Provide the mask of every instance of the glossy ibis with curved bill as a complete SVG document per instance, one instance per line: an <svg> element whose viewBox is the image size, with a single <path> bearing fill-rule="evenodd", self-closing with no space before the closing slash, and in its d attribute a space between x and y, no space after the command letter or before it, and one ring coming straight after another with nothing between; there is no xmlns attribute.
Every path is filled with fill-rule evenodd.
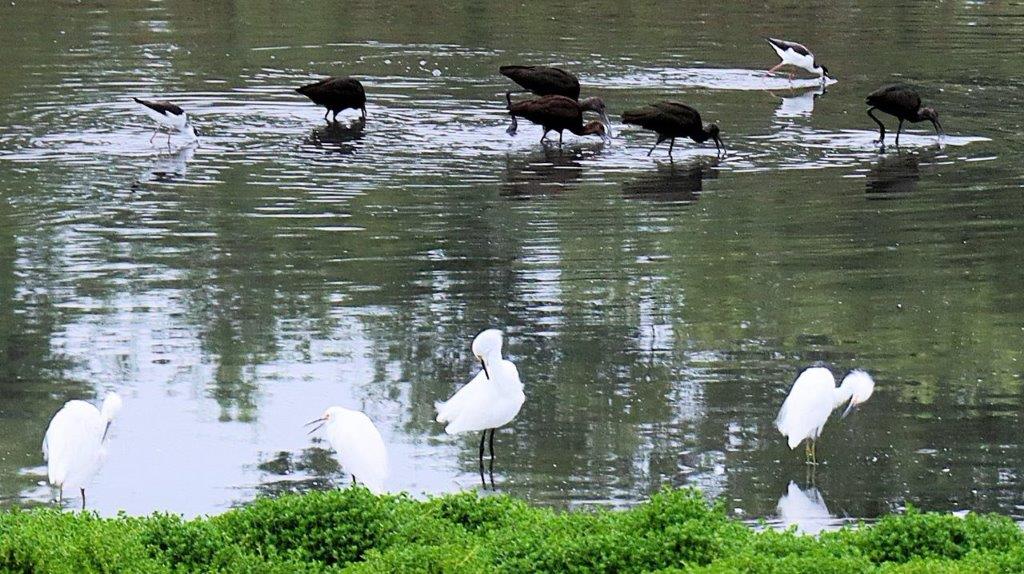
<svg viewBox="0 0 1024 574"><path fill-rule="evenodd" d="M767 71L770 75L783 66L788 65L803 69L813 74L819 75L823 84L826 78L830 78L827 67L818 65L815 56L802 44L774 38L765 38L776 52L782 61ZM790 79L794 78L791 72Z"/></svg>
<svg viewBox="0 0 1024 574"><path fill-rule="evenodd" d="M170 147L171 135L172 130L188 135L195 141L199 140L196 132L183 109L169 101L145 100L138 98L132 98L135 102L145 107L146 114L157 123L158 127L151 137L150 144L163 127L168 129L168 147Z"/></svg>
<svg viewBox="0 0 1024 574"><path fill-rule="evenodd" d="M600 98L592 97L579 102L563 96L554 95L520 101L513 103L511 99L511 92L507 92L506 97L512 122L506 132L514 136L518 128L517 117L521 117L541 126L545 130L540 140L542 144L547 138L547 132L554 130L559 132L559 145L561 145L563 129L577 135L597 135L606 140L608 139L605 126L597 120L583 125L583 111L603 110L604 105Z"/></svg>
<svg viewBox="0 0 1024 574"><path fill-rule="evenodd" d="M580 83L576 76L559 68L543 66L506 65L499 68L500 73L512 80L527 91L539 96L559 95L575 100L579 100L580 90Z"/></svg>
<svg viewBox="0 0 1024 574"><path fill-rule="evenodd" d="M324 119L327 120L327 115L333 112L332 121L337 121L337 114L346 109L361 109L361 117L365 122L366 116L366 98L364 88L358 80L348 77L330 77L295 89L295 91L307 97L316 104L326 107Z"/></svg>
<svg viewBox="0 0 1024 574"><path fill-rule="evenodd" d="M670 101L663 101L623 113L623 123L632 124L657 133L659 138L646 155L650 156L655 148L666 139L670 140L669 154L671 158L675 137L688 137L699 144L711 139L715 142L716 150L720 153L724 152L724 147L719 136L720 131L716 124L703 125L699 112L686 104Z"/></svg>
<svg viewBox="0 0 1024 574"><path fill-rule="evenodd" d="M900 84L895 84L882 87L867 96L866 102L870 107L866 113L877 123L880 129L880 136L877 143L884 145L885 125L871 112L876 109L893 116L899 119L895 144L899 146L899 137L904 121L915 123L928 120L933 124L937 134L941 137L944 133L938 119L938 113L933 108L927 107L921 108L921 99L917 91L908 86Z"/></svg>

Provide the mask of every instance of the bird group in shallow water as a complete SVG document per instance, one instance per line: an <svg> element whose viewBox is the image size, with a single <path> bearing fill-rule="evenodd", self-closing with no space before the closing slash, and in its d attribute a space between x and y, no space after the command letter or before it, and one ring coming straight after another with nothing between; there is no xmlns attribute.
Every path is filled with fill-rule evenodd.
<svg viewBox="0 0 1024 574"><path fill-rule="evenodd" d="M555 131L559 134L558 144L562 144L564 130L579 136L594 135L606 140L613 137L612 125L603 100L595 95L580 100L581 84L575 75L561 68L537 65L506 65L499 68L499 73L516 83L522 89L506 92L506 107L512 121L506 132L515 136L518 128L517 118L523 118L542 127L541 144L546 143L548 132ZM672 156L676 138L688 138L699 144L712 140L719 155L726 151L717 124L704 124L699 111L679 101L662 101L622 113L622 121L656 133L657 139L648 156L662 142L669 140L668 156ZM931 121L939 135L943 135L935 108L921 107L921 98L914 88L901 84L882 86L867 96L868 114L880 129L878 142L884 148L885 126L872 112L878 110L899 119L895 142L897 146L904 122ZM366 94L362 83L352 77L329 77L294 90L326 109L324 119L333 114L330 121L336 122L338 114L348 109L360 109L360 122L366 122ZM819 76L823 87L828 80L834 80L825 66L820 64L813 53L802 44L775 38L765 38L781 61L765 73L771 74L785 66L801 69ZM168 145L170 145L170 131L177 130L197 138L195 131L181 107L166 101L150 101L134 98L161 127L168 129ZM513 94L529 93L538 97L515 101L511 98ZM598 113L599 121L584 122L586 112Z"/></svg>

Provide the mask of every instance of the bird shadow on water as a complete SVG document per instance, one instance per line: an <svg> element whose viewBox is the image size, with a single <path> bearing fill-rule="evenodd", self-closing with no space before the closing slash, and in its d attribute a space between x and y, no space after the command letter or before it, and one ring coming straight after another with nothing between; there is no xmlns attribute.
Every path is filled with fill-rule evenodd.
<svg viewBox="0 0 1024 574"><path fill-rule="evenodd" d="M507 155L505 173L501 189L500 196L512 199L526 199L554 195L566 190L576 188L584 173L584 167L581 161L592 156L600 150L600 143L569 147L545 146L539 151L525 156L519 155Z"/></svg>
<svg viewBox="0 0 1024 574"><path fill-rule="evenodd" d="M337 122L331 122L315 127L309 132L304 140L304 145L312 147L331 153L336 153L345 155L355 153L361 146L357 144L364 138L365 119L358 119L348 124Z"/></svg>
<svg viewBox="0 0 1024 574"><path fill-rule="evenodd" d="M659 162L655 171L649 171L636 178L622 184L622 194L624 198L664 202L692 203L698 200L703 190L703 182L707 179L716 179L719 173L718 166L721 158L709 157L701 157L685 163L667 162Z"/></svg>

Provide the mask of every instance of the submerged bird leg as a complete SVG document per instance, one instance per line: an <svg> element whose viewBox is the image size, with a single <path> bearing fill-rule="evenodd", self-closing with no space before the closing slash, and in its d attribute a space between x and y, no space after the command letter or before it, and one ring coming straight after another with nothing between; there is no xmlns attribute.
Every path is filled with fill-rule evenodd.
<svg viewBox="0 0 1024 574"><path fill-rule="evenodd" d="M361 108L361 115L363 120L365 121L367 114L365 106Z"/></svg>
<svg viewBox="0 0 1024 574"><path fill-rule="evenodd" d="M327 108L325 112L324 119L326 121L330 121L328 120L328 116L331 112L331 108Z"/></svg>
<svg viewBox="0 0 1024 574"><path fill-rule="evenodd" d="M873 119L880 129L880 134L879 139L876 143L884 144L885 128L884 124L871 112L877 108L872 107L867 110L867 114Z"/></svg>
<svg viewBox="0 0 1024 574"><path fill-rule="evenodd" d="M904 120L900 119L898 126L895 142L896 147L899 147L899 138Z"/></svg>
<svg viewBox="0 0 1024 574"><path fill-rule="evenodd" d="M157 128L153 133L149 141L152 144L153 141L156 136L159 132L160 130L158 126Z"/></svg>
<svg viewBox="0 0 1024 574"><path fill-rule="evenodd" d="M561 131L559 131L559 145L561 148L563 141L563 132Z"/></svg>
<svg viewBox="0 0 1024 574"><path fill-rule="evenodd" d="M541 143L545 142L547 138L547 134L549 130L546 128L545 128L541 138L540 137L540 141Z"/></svg>
<svg viewBox="0 0 1024 574"><path fill-rule="evenodd" d="M167 144L169 151L171 148L171 133L172 132L168 131L167 136Z"/></svg>
<svg viewBox="0 0 1024 574"><path fill-rule="evenodd" d="M59 504L62 503L63 493L63 486L60 486L59 489L58 494L58 498L57 500Z"/></svg>
<svg viewBox="0 0 1024 574"><path fill-rule="evenodd" d="M648 156L650 156L654 150L654 149L665 139L660 136L659 136L656 142L649 151L647 155Z"/></svg>
<svg viewBox="0 0 1024 574"><path fill-rule="evenodd" d="M673 152L675 138L674 137L670 139L669 157L671 158L672 156L672 150Z"/></svg>

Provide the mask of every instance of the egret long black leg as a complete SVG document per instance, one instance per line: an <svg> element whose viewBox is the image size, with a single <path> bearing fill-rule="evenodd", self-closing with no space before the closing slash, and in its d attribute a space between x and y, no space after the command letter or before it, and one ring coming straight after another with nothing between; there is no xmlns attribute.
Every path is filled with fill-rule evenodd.
<svg viewBox="0 0 1024 574"><path fill-rule="evenodd" d="M484 455L485 441L487 434L486 428L482 433L479 448L479 469L481 481L484 488L486 489L486 482L484 476L484 464L483 459Z"/></svg>
<svg viewBox="0 0 1024 574"><path fill-rule="evenodd" d="M85 510L86 502L85 491L84 487L81 487L80 490L82 501L82 507L81 505L82 510Z"/></svg>
<svg viewBox="0 0 1024 574"><path fill-rule="evenodd" d="M900 119L898 126L895 142L895 146L899 147L899 138L904 120Z"/></svg>
<svg viewBox="0 0 1024 574"><path fill-rule="evenodd" d="M885 128L884 124L871 112L877 108L873 107L867 110L867 114L873 119L880 129L880 136L878 142L884 144Z"/></svg>
<svg viewBox="0 0 1024 574"><path fill-rule="evenodd" d="M495 487L493 470L495 458L494 445L494 441L495 429L491 428L489 444L490 452L489 473L492 489L496 488Z"/></svg>

